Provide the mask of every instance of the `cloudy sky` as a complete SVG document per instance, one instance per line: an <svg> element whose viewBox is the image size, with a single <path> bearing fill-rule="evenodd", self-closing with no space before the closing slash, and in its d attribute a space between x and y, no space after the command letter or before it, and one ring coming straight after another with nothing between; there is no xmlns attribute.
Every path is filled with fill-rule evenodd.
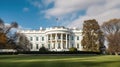
<svg viewBox="0 0 120 67"><path fill-rule="evenodd" d="M104 21L108 21L110 19L116 18L120 18L120 0L0 0L0 18L1 18L7 23L11 23L13 21L17 21L19 25L23 27L23 28L34 29L39 29L39 27L45 27L43 28L54 26L60 26L73 27L77 27L82 28L82 24L84 21L85 20L92 19L96 19L101 25ZM58 20L55 19L58 18Z"/></svg>

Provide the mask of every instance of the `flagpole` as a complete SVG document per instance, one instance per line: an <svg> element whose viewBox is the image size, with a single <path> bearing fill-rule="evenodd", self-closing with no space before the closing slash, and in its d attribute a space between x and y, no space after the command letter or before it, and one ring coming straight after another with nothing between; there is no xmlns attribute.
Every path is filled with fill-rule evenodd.
<svg viewBox="0 0 120 67"><path fill-rule="evenodd" d="M58 27L58 22L59 18L56 18L57 25Z"/></svg>

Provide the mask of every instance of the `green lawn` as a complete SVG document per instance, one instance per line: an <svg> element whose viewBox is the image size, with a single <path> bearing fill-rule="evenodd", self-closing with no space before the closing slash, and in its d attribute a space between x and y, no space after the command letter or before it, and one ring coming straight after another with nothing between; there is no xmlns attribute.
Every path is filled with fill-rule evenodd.
<svg viewBox="0 0 120 67"><path fill-rule="evenodd" d="M120 56L109 56L111 55L103 56L41 56L37 55L39 56L27 55L0 55L0 67L120 67Z"/></svg>

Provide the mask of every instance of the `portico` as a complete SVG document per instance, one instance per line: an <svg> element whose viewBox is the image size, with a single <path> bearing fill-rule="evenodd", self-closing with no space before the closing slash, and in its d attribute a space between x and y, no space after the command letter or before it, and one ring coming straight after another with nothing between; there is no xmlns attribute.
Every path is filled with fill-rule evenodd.
<svg viewBox="0 0 120 67"><path fill-rule="evenodd" d="M48 48L54 50L65 50L69 49L70 41L70 34L66 33L50 33L52 34L47 34L47 39L48 37L47 41L49 45Z"/></svg>

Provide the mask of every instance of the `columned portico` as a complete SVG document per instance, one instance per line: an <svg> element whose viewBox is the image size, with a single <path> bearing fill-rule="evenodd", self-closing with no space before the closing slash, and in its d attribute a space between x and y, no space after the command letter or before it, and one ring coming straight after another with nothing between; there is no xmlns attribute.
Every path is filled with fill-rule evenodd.
<svg viewBox="0 0 120 67"><path fill-rule="evenodd" d="M53 33L45 35L48 36L47 39L49 41L47 41L50 45L50 51L51 49L56 50L63 50L63 51L69 48L69 44L70 36L68 33Z"/></svg>

